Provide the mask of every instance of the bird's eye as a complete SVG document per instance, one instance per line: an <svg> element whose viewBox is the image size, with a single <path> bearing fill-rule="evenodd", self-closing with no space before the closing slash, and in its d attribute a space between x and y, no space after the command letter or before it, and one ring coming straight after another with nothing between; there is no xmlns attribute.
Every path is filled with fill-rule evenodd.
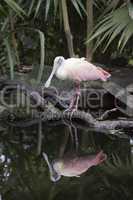
<svg viewBox="0 0 133 200"><path fill-rule="evenodd" d="M62 59L60 57L57 62L59 66L60 65L62 64Z"/></svg>

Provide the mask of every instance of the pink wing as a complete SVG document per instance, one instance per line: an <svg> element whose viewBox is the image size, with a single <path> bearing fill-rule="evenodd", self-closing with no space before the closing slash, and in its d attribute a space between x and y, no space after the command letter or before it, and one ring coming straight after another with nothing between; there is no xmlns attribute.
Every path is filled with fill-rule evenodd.
<svg viewBox="0 0 133 200"><path fill-rule="evenodd" d="M96 80L101 79L102 81L106 81L111 75L107 72L101 68L100 67L96 67L96 66L84 60L80 60L79 58L79 60L72 63L68 62L65 65L65 69L68 75L68 78L72 80L83 81L92 80Z"/></svg>
<svg viewBox="0 0 133 200"><path fill-rule="evenodd" d="M98 69L99 70L108 78L112 75L108 72L104 70L100 67L97 67Z"/></svg>

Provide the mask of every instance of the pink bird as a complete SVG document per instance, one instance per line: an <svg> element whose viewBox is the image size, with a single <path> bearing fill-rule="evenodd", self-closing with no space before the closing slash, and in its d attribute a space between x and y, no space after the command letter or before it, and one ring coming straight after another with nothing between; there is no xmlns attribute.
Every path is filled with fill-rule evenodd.
<svg viewBox="0 0 133 200"><path fill-rule="evenodd" d="M96 80L101 79L99 80L105 81L112 75L100 67L98 67L89 62L84 59L86 58L71 58L65 59L65 58L61 56L54 58L54 62L53 69L50 76L46 82L45 85L45 87L49 87L51 83L53 77L55 73L58 79L64 80L68 79L74 81L76 86L76 104L74 108L73 108L75 100L73 97L69 107L69 110L73 110L73 109L77 110L78 103L80 95L80 82L83 81Z"/></svg>
<svg viewBox="0 0 133 200"><path fill-rule="evenodd" d="M80 177L80 175L87 171L90 167L99 165L107 159L107 155L101 150L99 153L90 155L78 156L74 155L68 156L63 156L62 158L54 160L54 161L51 165L48 159L48 157L46 153L43 153L43 156L48 165L50 173L50 177L52 181L56 182L57 181L62 177L60 176L73 177Z"/></svg>

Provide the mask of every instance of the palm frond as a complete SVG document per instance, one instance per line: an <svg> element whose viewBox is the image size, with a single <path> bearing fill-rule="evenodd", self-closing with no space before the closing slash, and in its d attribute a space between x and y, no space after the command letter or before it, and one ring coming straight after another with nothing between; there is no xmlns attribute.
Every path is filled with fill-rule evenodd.
<svg viewBox="0 0 133 200"><path fill-rule="evenodd" d="M93 40L97 38L99 38L95 43L94 49L95 49L106 41L106 45L105 46L104 51L106 51L109 45L118 37L118 43L117 48L121 51L123 50L126 44L132 36L133 34L133 20L130 18L127 7L123 7L118 9L117 9L114 11L112 11L108 14L104 16L103 20L100 21L96 26L93 31L90 35L87 41L87 45L88 44ZM99 42L100 41L102 42Z"/></svg>
<svg viewBox="0 0 133 200"><path fill-rule="evenodd" d="M126 27L123 32L119 41L118 46L120 50L121 48L121 52L123 50L126 44L131 37L132 37L133 33L133 21L131 21Z"/></svg>
<svg viewBox="0 0 133 200"><path fill-rule="evenodd" d="M83 4L82 4L80 0L71 0L72 3L75 9L81 18L82 18L82 10L85 14L86 12L86 11Z"/></svg>

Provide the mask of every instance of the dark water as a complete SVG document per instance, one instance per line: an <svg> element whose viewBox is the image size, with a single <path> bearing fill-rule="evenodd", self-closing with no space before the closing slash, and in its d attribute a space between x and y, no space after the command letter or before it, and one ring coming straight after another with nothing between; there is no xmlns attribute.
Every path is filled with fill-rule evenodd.
<svg viewBox="0 0 133 200"><path fill-rule="evenodd" d="M117 199L128 200L133 199L133 158L131 140L125 133L119 131L116 133L106 131L102 132L95 132L82 125L77 130L76 126L67 122L67 123L58 125L54 124L54 127L50 125L45 124L33 126L26 128L1 127L0 132L0 152L1 156L0 167L0 189L1 199L10 200L19 200L23 199L28 200L57 200L70 199L84 200L88 199L93 200L119 200ZM108 156L106 161L99 165L91 167L79 177L61 177L59 181L53 183L50 179L50 175L48 166L42 155L42 152L46 152L50 161L51 162L57 158L74 153L76 155L90 154L91 153L98 152L102 149Z"/></svg>

